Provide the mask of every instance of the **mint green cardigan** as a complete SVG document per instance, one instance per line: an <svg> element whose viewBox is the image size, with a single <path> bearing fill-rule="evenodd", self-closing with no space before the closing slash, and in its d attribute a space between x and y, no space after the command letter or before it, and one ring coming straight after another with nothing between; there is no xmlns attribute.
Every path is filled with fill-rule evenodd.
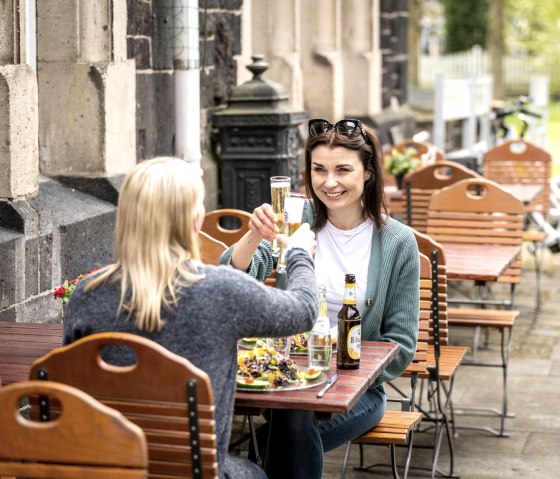
<svg viewBox="0 0 560 479"><path fill-rule="evenodd" d="M415 353L418 333L419 307L419 260L417 243L410 228L388 216L385 226L380 230L374 229L368 272L364 310L360 311L362 318L362 340L383 341L397 343L400 347L399 353L376 381L373 387L396 378L403 372L413 359ZM274 264L269 241L262 241L255 252L248 274L263 282L271 274ZM303 217L303 222L313 225L315 219L310 201L306 201ZM220 258L220 264L231 264L232 246Z"/></svg>

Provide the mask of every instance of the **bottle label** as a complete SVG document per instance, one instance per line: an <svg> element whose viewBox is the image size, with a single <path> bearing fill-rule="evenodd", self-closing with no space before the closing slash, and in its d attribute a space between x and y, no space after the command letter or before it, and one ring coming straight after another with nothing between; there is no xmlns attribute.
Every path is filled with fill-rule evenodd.
<svg viewBox="0 0 560 479"><path fill-rule="evenodd" d="M361 343L361 324L351 327L348 333L347 340L347 350L348 354L352 359L356 360L360 359Z"/></svg>
<svg viewBox="0 0 560 479"><path fill-rule="evenodd" d="M312 329L313 333L315 333L321 335L326 335L330 334L330 327L329 320L328 316L319 316L314 325Z"/></svg>
<svg viewBox="0 0 560 479"><path fill-rule="evenodd" d="M353 304L353 305L357 304L356 297L356 293L355 284L346 283L345 291L343 300L343 304Z"/></svg>

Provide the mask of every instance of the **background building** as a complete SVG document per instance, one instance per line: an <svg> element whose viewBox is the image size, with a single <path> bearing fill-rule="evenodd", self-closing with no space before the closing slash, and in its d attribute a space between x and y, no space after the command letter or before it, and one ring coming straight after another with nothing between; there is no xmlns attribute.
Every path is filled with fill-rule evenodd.
<svg viewBox="0 0 560 479"><path fill-rule="evenodd" d="M177 106L198 109L197 121L189 122L187 136L200 142L185 154L201 161L207 190L207 209L220 208L219 160L211 127L212 113L225 107L232 87L251 78L245 67L254 53L263 53L270 66L264 77L285 86L293 106L310 117L358 117L378 128L387 143L389 126L411 119L405 109L393 109L407 102L407 0L120 0L48 0L13 0L0 3L0 321L60 321L62 304L53 300L52 289L67 279L110 261L118 190L124 174L138 161L162 155L176 155L183 140L176 127ZM177 35L192 36L191 25L178 24L188 16L190 7L198 18L198 42L178 62ZM187 88L182 101L178 103L176 85L179 70L200 79L196 87Z"/></svg>

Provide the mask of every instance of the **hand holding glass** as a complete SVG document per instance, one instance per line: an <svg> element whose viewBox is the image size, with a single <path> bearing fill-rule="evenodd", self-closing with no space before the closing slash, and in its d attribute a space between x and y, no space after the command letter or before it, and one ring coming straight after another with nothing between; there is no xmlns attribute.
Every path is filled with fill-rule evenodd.
<svg viewBox="0 0 560 479"><path fill-rule="evenodd" d="M305 197L303 194L295 193L290 193L284 200L284 221L282 227L282 233L288 236L293 235L301 225L302 220ZM281 246L276 271L282 273L286 271L285 256L285 247Z"/></svg>

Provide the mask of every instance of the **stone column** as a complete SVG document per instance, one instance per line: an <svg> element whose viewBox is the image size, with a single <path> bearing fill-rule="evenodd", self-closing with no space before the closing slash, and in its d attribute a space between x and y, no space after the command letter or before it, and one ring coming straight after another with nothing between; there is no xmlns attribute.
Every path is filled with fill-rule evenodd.
<svg viewBox="0 0 560 479"><path fill-rule="evenodd" d="M306 0L301 12L301 54L302 70L305 81L304 88L304 97L311 116L324 118L332 120L341 118L344 114L344 76L341 45L341 0Z"/></svg>
<svg viewBox="0 0 560 479"><path fill-rule="evenodd" d="M31 68L25 64L25 0L0 1L0 200L15 200L34 195L38 189L38 151L37 142L38 134L37 81Z"/></svg>
<svg viewBox="0 0 560 479"><path fill-rule="evenodd" d="M242 21L242 53L238 59L238 84L250 79L245 66L249 64L253 54L263 54L265 61L270 65L266 75L272 80L284 86L288 91L291 107L297 110L303 109L303 83L300 59L300 20L301 0L247 0L243 2Z"/></svg>
<svg viewBox="0 0 560 479"><path fill-rule="evenodd" d="M343 9L342 14L343 33L342 42L344 69L344 79L345 115L352 117L368 117L381 111L381 94L382 58L379 46L379 0L353 0L351 9Z"/></svg>
<svg viewBox="0 0 560 479"><path fill-rule="evenodd" d="M39 114L40 124L39 139L41 171L50 176L99 178L126 173L136 162L135 105L135 68L133 60L127 60L126 41L127 16L125 1L51 0L37 3Z"/></svg>

